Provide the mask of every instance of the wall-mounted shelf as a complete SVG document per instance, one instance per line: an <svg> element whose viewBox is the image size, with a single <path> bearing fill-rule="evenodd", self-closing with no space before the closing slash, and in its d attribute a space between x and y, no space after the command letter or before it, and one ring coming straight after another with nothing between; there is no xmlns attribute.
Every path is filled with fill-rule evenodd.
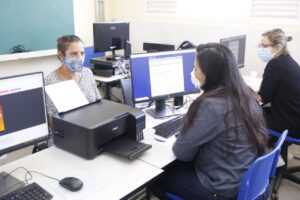
<svg viewBox="0 0 300 200"><path fill-rule="evenodd" d="M17 60L32 58L43 57L55 55L57 54L57 50L55 49L51 49L49 50L44 50L28 52L20 53L8 54L0 55L0 62L10 61Z"/></svg>

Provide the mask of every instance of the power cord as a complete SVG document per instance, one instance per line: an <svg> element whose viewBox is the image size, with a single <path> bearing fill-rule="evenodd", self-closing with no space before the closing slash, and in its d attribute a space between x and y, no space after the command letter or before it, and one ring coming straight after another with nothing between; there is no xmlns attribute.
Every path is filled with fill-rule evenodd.
<svg viewBox="0 0 300 200"><path fill-rule="evenodd" d="M9 190L10 192L10 189L20 184L26 183L24 184L28 185L29 184L28 181L32 180L32 173L35 173L41 175L45 177L59 182L61 180L54 177L49 176L40 172L34 171L30 171L24 167L18 167L11 171L3 177L2 175L2 177L4 181L8 178L10 174L11 175L14 172L20 169L22 169L26 171L24 179L24 181L21 181L10 186L0 194L0 197L4 196Z"/></svg>

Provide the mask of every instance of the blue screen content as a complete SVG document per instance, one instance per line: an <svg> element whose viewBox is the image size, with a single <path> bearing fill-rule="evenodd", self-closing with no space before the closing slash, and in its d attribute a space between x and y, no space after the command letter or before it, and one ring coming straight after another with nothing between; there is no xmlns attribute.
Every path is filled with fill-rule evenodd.
<svg viewBox="0 0 300 200"><path fill-rule="evenodd" d="M191 49L187 50L183 50L163 52L149 53L133 55L131 57L131 75L133 91L133 98L135 102L139 102L164 98L179 96L186 94L194 93L200 91L191 83L191 73L194 68L194 63L196 54L195 49Z"/></svg>

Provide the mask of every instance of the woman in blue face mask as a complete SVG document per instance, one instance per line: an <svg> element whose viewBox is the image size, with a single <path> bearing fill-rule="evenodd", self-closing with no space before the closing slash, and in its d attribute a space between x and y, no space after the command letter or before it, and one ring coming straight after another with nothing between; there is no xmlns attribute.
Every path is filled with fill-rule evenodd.
<svg viewBox="0 0 300 200"><path fill-rule="evenodd" d="M181 133L178 136L172 148L174 154L177 160L166 168L164 173L150 188L153 193L161 200L170 199L164 194L167 192L173 193L185 199L236 199L239 186L243 176L254 159L264 154L267 146L267 131L265 125L261 108L255 98L255 92L250 89L245 83L242 78L239 71L233 54L226 46L216 43L209 43L198 46L194 66L194 70L191 75L194 85L200 87L203 92L190 106L186 115Z"/></svg>
<svg viewBox="0 0 300 200"><path fill-rule="evenodd" d="M289 52L287 49L287 42L292 40L292 37L286 37L284 32L280 29L273 29L262 34L262 37L259 46L258 54L262 61L266 62L267 65L264 71L262 83L258 93L263 105L270 102L272 107L264 108L264 112L268 128L272 129L279 132L283 132L283 130L288 129L290 137L291 136L300 138L300 68L296 61L291 57Z"/></svg>
<svg viewBox="0 0 300 200"><path fill-rule="evenodd" d="M74 35L67 35L57 39L58 58L61 62L61 66L57 69L45 77L45 85L48 85L68 80L75 80L79 87L86 97L89 102L93 102L101 98L98 90L92 73L90 69L83 67L84 55L84 49L82 40L78 37ZM50 98L46 95L46 100L47 108L49 119L49 123L51 126L51 117L58 112Z"/></svg>

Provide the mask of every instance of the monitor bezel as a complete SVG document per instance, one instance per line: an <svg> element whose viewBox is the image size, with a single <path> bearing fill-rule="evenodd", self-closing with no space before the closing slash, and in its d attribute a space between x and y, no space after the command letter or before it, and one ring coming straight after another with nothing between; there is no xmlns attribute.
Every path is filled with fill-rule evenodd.
<svg viewBox="0 0 300 200"><path fill-rule="evenodd" d="M190 92L183 91L183 92L167 94L159 96L154 96L156 97L151 96L150 98L144 99L140 99L136 100L134 97L134 85L133 80L131 77L132 93L132 97L134 104L152 101L161 100L165 100L176 97L186 95L198 93L200 92L200 90L196 88L195 89L194 91L188 91ZM194 48L192 49L175 50L171 51L162 51L158 52L144 53L132 54L130 57L130 66L132 66L131 61L132 58L141 57L147 57L161 55L166 55L170 54L171 55L180 53L185 52L189 52L187 53L194 52L195 52L196 55L196 49ZM130 71L132 75L132 68L130 68Z"/></svg>
<svg viewBox="0 0 300 200"><path fill-rule="evenodd" d="M0 156L5 154L10 153L23 148L48 140L50 136L49 129L47 129L48 131L48 135L46 136L40 137L33 140L28 141L17 144L11 147L10 147L0 150ZM46 101L45 84L44 77L44 73L41 71L37 72L36 72L21 74L15 75L3 77L0 77L0 80L14 78L24 76L32 75L36 74L40 74L42 75L43 85L42 87L44 100L45 110L45 122L48 126L48 121Z"/></svg>
<svg viewBox="0 0 300 200"><path fill-rule="evenodd" d="M118 21L114 22L99 22L93 23L93 36L94 52L96 53L112 51L112 49L108 48L105 48L102 46L98 48L96 44L96 36L95 38L96 33L95 26L100 25L112 26L113 25L118 25L122 24L123 25L127 25L126 28L128 28L128 38L121 38L125 40L123 41L121 41L121 47L113 50L119 50L125 49L125 45L126 41L130 41L130 23L127 21Z"/></svg>
<svg viewBox="0 0 300 200"><path fill-rule="evenodd" d="M246 47L247 36L245 33L244 35L232 36L233 37L222 38L220 39L220 43L226 46L224 43L230 41L242 39L245 39L245 43L244 56L244 62L241 64L237 63L237 67L240 68L241 68L245 67L245 63Z"/></svg>

